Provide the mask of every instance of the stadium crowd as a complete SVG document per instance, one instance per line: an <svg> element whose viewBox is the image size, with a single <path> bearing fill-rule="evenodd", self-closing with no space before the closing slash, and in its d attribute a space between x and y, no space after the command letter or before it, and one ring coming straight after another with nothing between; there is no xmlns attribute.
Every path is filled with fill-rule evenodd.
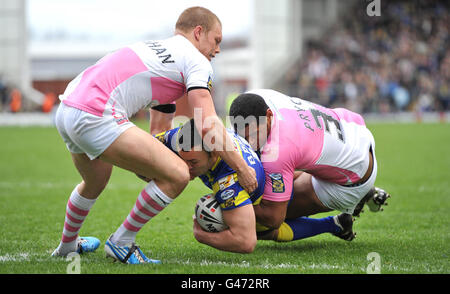
<svg viewBox="0 0 450 294"><path fill-rule="evenodd" d="M381 16L368 16L365 7L368 3L360 0L339 22L328 29L322 37L305 45L304 57L286 73L284 81L289 95L306 98L329 107L346 107L358 112L423 111L450 111L450 41L449 37L450 27L450 2L430 0L410 1L391 0L393 1L381 1Z"/></svg>

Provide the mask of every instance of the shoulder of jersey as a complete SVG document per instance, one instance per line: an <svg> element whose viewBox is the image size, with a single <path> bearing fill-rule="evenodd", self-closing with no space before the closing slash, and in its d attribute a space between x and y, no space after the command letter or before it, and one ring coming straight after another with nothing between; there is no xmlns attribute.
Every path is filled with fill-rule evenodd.
<svg viewBox="0 0 450 294"><path fill-rule="evenodd" d="M165 40L169 43L173 43L177 45L173 48L181 55L182 55L201 60L209 65L210 65L210 63L206 57L202 54L200 52L191 42L184 37L180 35L176 35L172 37Z"/></svg>

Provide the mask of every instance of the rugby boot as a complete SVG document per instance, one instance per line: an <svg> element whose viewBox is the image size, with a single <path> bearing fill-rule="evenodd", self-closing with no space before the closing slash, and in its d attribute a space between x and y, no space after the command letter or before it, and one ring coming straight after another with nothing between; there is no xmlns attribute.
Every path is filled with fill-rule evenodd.
<svg viewBox="0 0 450 294"><path fill-rule="evenodd" d="M162 261L147 258L138 245L137 246L134 242L126 245L127 246L121 246L117 245L112 242L111 237L105 242L105 247L106 257L111 258L115 261L119 261L123 263L130 264L144 264L148 263L155 264L160 264Z"/></svg>
<svg viewBox="0 0 450 294"><path fill-rule="evenodd" d="M387 204L387 199L391 197L389 193L388 193L382 189L377 187L373 187L362 199L356 206L352 215L358 217L359 217L361 212L364 212L363 208L366 203L370 211L374 212L383 211L382 205L386 206Z"/></svg>
<svg viewBox="0 0 450 294"><path fill-rule="evenodd" d="M100 244L100 240L94 237L78 237L77 240L77 249L75 252L79 254L95 251L99 246ZM54 251L51 256L59 256L63 257L67 256L68 252L67 254L62 254L59 249L59 245Z"/></svg>
<svg viewBox="0 0 450 294"><path fill-rule="evenodd" d="M356 237L356 233L352 231L353 223L353 219L352 215L346 213L342 213L338 215L333 217L335 224L342 230L336 233L333 233L335 236L346 241L351 241Z"/></svg>

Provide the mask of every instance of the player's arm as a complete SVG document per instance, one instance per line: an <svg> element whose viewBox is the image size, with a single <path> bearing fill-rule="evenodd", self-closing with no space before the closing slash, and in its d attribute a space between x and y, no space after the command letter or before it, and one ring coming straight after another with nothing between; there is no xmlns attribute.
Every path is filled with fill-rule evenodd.
<svg viewBox="0 0 450 294"><path fill-rule="evenodd" d="M231 138L228 134L222 122L218 117L216 113L210 92L206 89L201 88L197 89L193 89L188 92L188 101L194 113L194 120L199 110L201 111L201 121L196 120L195 123L198 130L207 145L211 143L216 147L213 152L217 153L232 169L236 171L239 179L239 182L246 191L250 193L254 191L257 187L256 173L252 167L249 167L238 151L233 148L233 142ZM214 142L210 142L208 139L214 138Z"/></svg>
<svg viewBox="0 0 450 294"><path fill-rule="evenodd" d="M174 104L166 104L160 105L154 107L150 109L150 134L154 135L168 130L172 128L172 123L175 113L176 108Z"/></svg>
<svg viewBox="0 0 450 294"><path fill-rule="evenodd" d="M293 184L294 178L302 172L296 173L294 169L290 167L289 161L281 160L280 161L263 163L265 172L265 181L264 192L260 203L254 207L257 223L271 229L278 229L285 220L289 201L293 191ZM284 150L279 151L284 153Z"/></svg>
<svg viewBox="0 0 450 294"><path fill-rule="evenodd" d="M223 210L223 218L228 227L228 229L215 233L207 232L203 230L194 218L193 232L195 237L199 242L213 247L220 250L238 253L252 253L255 247L257 240L255 228L255 216L252 204L248 204L229 210Z"/></svg>

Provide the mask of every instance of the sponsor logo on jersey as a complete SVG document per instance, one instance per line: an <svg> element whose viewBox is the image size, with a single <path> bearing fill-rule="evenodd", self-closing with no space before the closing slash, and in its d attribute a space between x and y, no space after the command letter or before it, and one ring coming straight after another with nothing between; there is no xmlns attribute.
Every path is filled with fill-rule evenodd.
<svg viewBox="0 0 450 294"><path fill-rule="evenodd" d="M229 175L227 176L222 178L217 181L219 185L219 189L222 190L227 189L225 188L229 187L235 183L234 177L233 175Z"/></svg>
<svg viewBox="0 0 450 294"><path fill-rule="evenodd" d="M285 191L285 187L283 179L283 176L280 174L282 173L273 173L269 174L269 176L271 179L272 187L272 191L275 193L282 193Z"/></svg>
<svg viewBox="0 0 450 294"><path fill-rule="evenodd" d="M155 135L156 140L157 139L162 143L164 144L166 140L167 132L162 132Z"/></svg>
<svg viewBox="0 0 450 294"><path fill-rule="evenodd" d="M212 88L212 80L211 76L209 76L207 84L208 89L211 90Z"/></svg>

